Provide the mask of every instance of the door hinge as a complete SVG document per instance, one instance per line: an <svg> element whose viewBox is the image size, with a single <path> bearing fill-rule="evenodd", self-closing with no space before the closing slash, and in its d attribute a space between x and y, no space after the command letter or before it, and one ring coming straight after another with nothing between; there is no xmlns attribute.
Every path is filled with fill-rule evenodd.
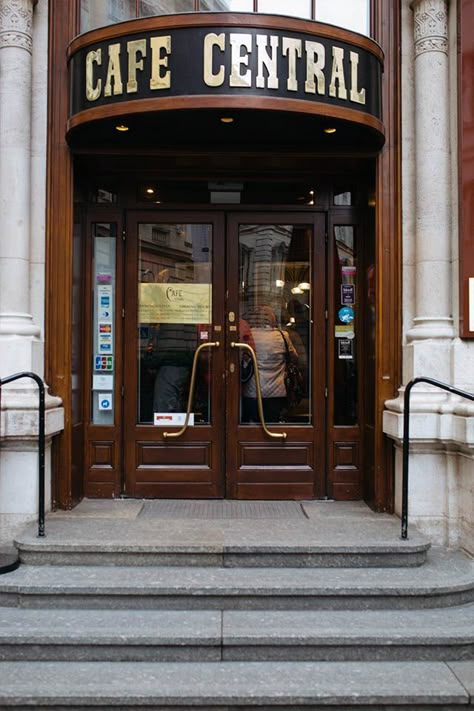
<svg viewBox="0 0 474 711"><path fill-rule="evenodd" d="M328 396L328 389L326 386L325 391L325 398L329 397Z"/></svg>
<svg viewBox="0 0 474 711"><path fill-rule="evenodd" d="M325 310L325 318L327 321L328 317L328 310Z"/></svg>
<svg viewBox="0 0 474 711"><path fill-rule="evenodd" d="M125 389L123 384L121 387L121 396L123 399L124 395Z"/></svg>
<svg viewBox="0 0 474 711"><path fill-rule="evenodd" d="M122 318L125 318L125 308L122 308L122 313L121 311Z"/></svg>
<svg viewBox="0 0 474 711"><path fill-rule="evenodd" d="M126 239L126 232L124 228L122 231L122 241L125 241Z"/></svg>

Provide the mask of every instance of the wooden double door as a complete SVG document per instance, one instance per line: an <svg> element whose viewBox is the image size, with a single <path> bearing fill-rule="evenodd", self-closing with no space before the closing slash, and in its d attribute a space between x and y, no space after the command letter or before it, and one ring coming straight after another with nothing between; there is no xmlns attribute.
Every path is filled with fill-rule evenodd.
<svg viewBox="0 0 474 711"><path fill-rule="evenodd" d="M312 498L323 493L325 464L324 439L326 414L325 397L326 264L325 247L326 221L325 214L183 213L128 213L124 261L123 375L124 392L122 412L124 489L128 495L139 497L222 497L252 499ZM297 371L291 385L288 378L288 365Z"/></svg>
<svg viewBox="0 0 474 711"><path fill-rule="evenodd" d="M91 415L84 432L85 473L84 491L87 496L117 496L176 498L302 499L325 496L342 500L362 498L364 465L363 428L371 425L369 403L374 367L370 357L374 318L374 272L368 235L352 206L325 211L289 212L214 211L178 212L93 209L88 220L86 293L90 293L91 322L85 323L84 364L84 410ZM288 365L298 367L297 387L288 387Z"/></svg>

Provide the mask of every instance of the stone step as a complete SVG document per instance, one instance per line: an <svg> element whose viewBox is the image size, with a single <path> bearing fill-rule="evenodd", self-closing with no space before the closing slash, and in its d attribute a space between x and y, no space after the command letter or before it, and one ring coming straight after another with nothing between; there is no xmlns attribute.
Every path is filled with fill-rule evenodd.
<svg viewBox="0 0 474 711"><path fill-rule="evenodd" d="M431 608L464 604L474 601L474 562L461 553L437 549L430 552L427 563L419 568L256 568L192 567L48 566L21 565L18 570L0 577L0 605L28 608L47 607L134 609L238 609L242 610L261 609L382 609Z"/></svg>
<svg viewBox="0 0 474 711"><path fill-rule="evenodd" d="M0 666L0 709L44 707L57 710L119 708L123 711L139 708L151 708L157 711L208 709L255 709L289 711L327 709L342 711L354 708L375 710L420 711L435 708L451 711L470 705L474 685L473 662L372 662L364 663L310 662L294 663L282 662L160 663L140 662L2 662Z"/></svg>
<svg viewBox="0 0 474 711"><path fill-rule="evenodd" d="M77 661L152 662L184 661L218 662L227 661L450 661L474 659L474 604L461 607L433 610L389 611L223 611L83 610L29 610L14 608L0 608L0 661Z"/></svg>
<svg viewBox="0 0 474 711"><path fill-rule="evenodd" d="M236 567L416 567L424 564L430 544L414 527L408 540L400 540L400 521L395 517L371 512L366 505L349 508L329 503L307 502L300 506L297 502L276 502L299 507L304 513L289 518L212 519L178 519L142 514L147 505L142 502L113 502L114 508L109 510L100 502L94 506L88 501L79 505L79 512L60 512L48 515L45 538L38 538L35 524L29 527L17 537L16 543L22 562L33 565L117 565L145 567L150 565ZM170 504L174 502L158 501L151 504Z"/></svg>
<svg viewBox="0 0 474 711"><path fill-rule="evenodd" d="M18 551L10 547L0 547L0 575L12 572L13 570L17 569L20 563Z"/></svg>

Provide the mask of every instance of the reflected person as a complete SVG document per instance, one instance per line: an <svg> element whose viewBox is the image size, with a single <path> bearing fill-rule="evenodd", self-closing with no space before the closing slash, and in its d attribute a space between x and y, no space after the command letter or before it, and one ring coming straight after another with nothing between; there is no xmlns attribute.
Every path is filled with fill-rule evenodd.
<svg viewBox="0 0 474 711"><path fill-rule="evenodd" d="M248 315L248 321L251 327L255 346L265 421L276 423L284 420L287 409L287 397L285 379L288 346L289 357L296 362L299 358L287 331L278 328L274 311L268 304L257 308L252 314ZM259 422L258 408L255 377L242 385L242 422Z"/></svg>

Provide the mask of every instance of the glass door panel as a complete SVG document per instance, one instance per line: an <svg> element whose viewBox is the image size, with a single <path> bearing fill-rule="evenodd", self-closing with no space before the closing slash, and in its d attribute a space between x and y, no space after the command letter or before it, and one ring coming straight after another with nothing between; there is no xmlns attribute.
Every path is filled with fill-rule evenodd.
<svg viewBox="0 0 474 711"><path fill-rule="evenodd" d="M273 224L258 225L242 224L239 228L239 292L240 340L254 347L258 366L264 416L267 423L310 424L312 415L311 388L311 335L312 227L307 225ZM240 406L240 424L259 422L255 374L241 379ZM288 363L297 369L298 389L289 387L287 372Z"/></svg>
<svg viewBox="0 0 474 711"><path fill-rule="evenodd" d="M225 367L216 318L222 330L224 303L222 297L224 285L223 215L200 215L188 213L154 213L152 220L147 213L131 213L128 218L126 268L128 290L125 294L125 396L124 400L126 440L124 449L126 489L131 495L150 497L214 497L222 495L224 445L222 431L225 397L219 378Z"/></svg>
<svg viewBox="0 0 474 711"><path fill-rule="evenodd" d="M194 357L199 344L209 340L212 321L212 224L181 224L139 223L138 228L139 256L138 261L138 404L137 421L141 424L183 425L186 416ZM211 414L210 395L210 372L212 355L200 356L188 423L191 426L210 423Z"/></svg>

